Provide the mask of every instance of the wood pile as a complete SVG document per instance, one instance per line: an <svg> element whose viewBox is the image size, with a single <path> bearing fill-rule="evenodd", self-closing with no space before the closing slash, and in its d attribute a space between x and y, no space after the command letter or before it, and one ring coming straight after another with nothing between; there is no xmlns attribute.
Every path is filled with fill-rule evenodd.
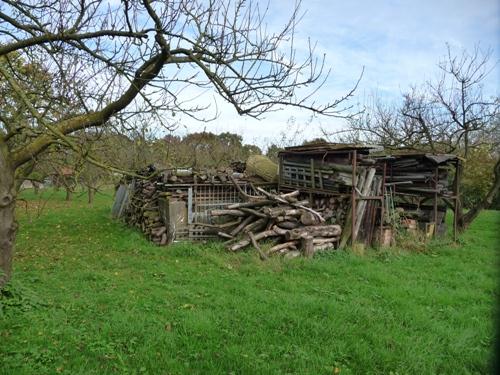
<svg viewBox="0 0 500 375"><path fill-rule="evenodd" d="M130 200L128 206L123 215L124 220L127 224L139 228L153 243L164 246L167 242L167 228L162 219L159 208L159 199L162 193L158 188L157 181L153 180L136 179L132 185L130 195Z"/></svg>
<svg viewBox="0 0 500 375"><path fill-rule="evenodd" d="M346 220L350 205L350 197L343 196L339 196L312 194L312 203L311 207L317 211L321 213L326 222L330 224L338 224L343 226L345 221ZM307 199L307 195L301 195L302 199Z"/></svg>
<svg viewBox="0 0 500 375"><path fill-rule="evenodd" d="M160 206L160 199L167 198L170 202L177 201L182 201L187 209L189 204L188 199L188 187L199 186L205 186L211 190L205 194L198 189L196 198L198 203L211 203L224 198L225 187L232 187L232 185L247 184L249 180L245 173L234 172L233 168L208 169L195 171L189 168L180 169L180 168L158 171L152 165L135 173L145 178L126 179L122 184L128 188L128 200L121 215L126 224L137 228L142 232L154 243L160 245L166 245L173 239L168 226L168 218L162 217L164 213ZM234 191L234 196L238 198L238 192ZM241 163L233 166L241 168ZM191 202L192 207L195 203Z"/></svg>
<svg viewBox="0 0 500 375"><path fill-rule="evenodd" d="M211 216L223 218L222 223L217 226L219 236L227 240L226 245L229 251L235 252L246 248L251 245L258 251L261 259L278 254L288 257L305 256L311 256L317 251L332 249L336 247L341 234L341 225L326 225L324 216L310 207L308 200L299 200L299 190L288 193L278 194L270 193L261 188L256 188L261 195L252 196L241 192L245 202L230 204L225 209L211 210ZM265 239L271 239L275 242L271 248L264 252L258 242Z"/></svg>
<svg viewBox="0 0 500 375"><path fill-rule="evenodd" d="M387 186L394 186L398 192L418 195L435 193L443 195L448 195L452 194L452 189L449 189L448 172L447 168L440 168L423 157L408 157L400 158L390 163L389 172L386 179Z"/></svg>
<svg viewBox="0 0 500 375"><path fill-rule="evenodd" d="M247 177L243 172L237 172L231 168L210 168L196 171L189 168L177 168L175 169L169 169L162 172L161 177L162 182L166 184L210 184L231 183L230 176L237 180L246 179ZM237 170L241 170L241 165L235 165Z"/></svg>

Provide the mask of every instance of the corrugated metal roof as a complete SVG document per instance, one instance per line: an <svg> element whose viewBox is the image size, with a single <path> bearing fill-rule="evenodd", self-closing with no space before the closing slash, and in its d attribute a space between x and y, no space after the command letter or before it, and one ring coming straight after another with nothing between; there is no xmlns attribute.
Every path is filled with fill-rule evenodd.
<svg viewBox="0 0 500 375"><path fill-rule="evenodd" d="M405 152L397 153L397 152L377 159L385 159L389 161L394 161L404 159L426 159L436 164L443 164L451 161L462 160L461 158L456 155L450 154L438 154L415 152Z"/></svg>
<svg viewBox="0 0 500 375"><path fill-rule="evenodd" d="M364 153L368 153L372 150L376 150L381 148L378 146L358 144L332 143L315 143L315 144L287 147L280 153L322 153L332 151L350 151L354 150L363 152Z"/></svg>

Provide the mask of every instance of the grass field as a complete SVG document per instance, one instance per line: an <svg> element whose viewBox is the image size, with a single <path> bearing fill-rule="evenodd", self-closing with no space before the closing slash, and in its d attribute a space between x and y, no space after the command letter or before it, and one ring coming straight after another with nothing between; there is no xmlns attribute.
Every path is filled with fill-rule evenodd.
<svg viewBox="0 0 500 375"><path fill-rule="evenodd" d="M98 196L94 207L88 208L84 196L69 204L62 200L62 195L51 194L45 204L26 192L19 204L20 230L18 235L14 280L10 288L13 298L0 299L0 374L370 374L455 374L488 373L493 349L495 308L498 297L499 260L498 255L500 212L484 212L460 241L460 246L445 242L431 244L424 253L398 251L370 252L362 256L344 252L326 254L310 260L301 259L260 261L255 253L227 254L217 243L199 244L176 244L169 248L154 247L138 233L109 218L110 196Z"/></svg>

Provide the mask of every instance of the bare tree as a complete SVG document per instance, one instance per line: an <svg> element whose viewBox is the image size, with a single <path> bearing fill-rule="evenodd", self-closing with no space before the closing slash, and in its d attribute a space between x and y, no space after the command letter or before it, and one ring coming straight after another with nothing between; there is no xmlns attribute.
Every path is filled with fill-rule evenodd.
<svg viewBox="0 0 500 375"><path fill-rule="evenodd" d="M496 159L490 188L483 198L466 213L459 216L459 226L463 229L467 228L483 208L487 208L493 203L500 189L500 120L500 101L499 97L487 98L484 93L484 86L495 64L491 64L491 51L483 51L476 47L470 55L465 51L455 56L447 45L447 54L444 60L439 63L440 74L437 80L428 82L420 88L413 87L409 92L404 94L402 106L389 106L376 99L362 116L351 120L348 131L335 135L344 140L377 143L391 149L398 148L434 152L454 153L466 159L471 157L471 150L487 145Z"/></svg>
<svg viewBox="0 0 500 375"><path fill-rule="evenodd" d="M167 127L175 123L171 116L181 113L202 120L211 104L193 101L200 89L210 89L233 106L238 114L259 117L284 105L302 108L318 114L343 117L347 99L352 95L353 91L330 103L317 104L313 96L329 74L323 70L323 59L315 59L313 45L306 51L297 52L294 47L294 32L300 17L299 6L295 6L287 23L278 32L270 33L265 22L266 10L253 1L195 0L161 1L141 0L123 0L119 3L100 0L3 0L0 7L0 76L22 108L26 122L0 120L0 266L4 273L0 285L10 278L13 246L17 227L14 218L14 208L17 191L15 181L28 171L33 160L51 145L57 143L78 152L83 151L70 134L113 123L122 123L122 131L127 129L128 119L140 113L149 115L150 124L163 124ZM51 77L49 86L45 92L29 90L15 66L36 64ZM90 155L87 159L98 166L104 164Z"/></svg>

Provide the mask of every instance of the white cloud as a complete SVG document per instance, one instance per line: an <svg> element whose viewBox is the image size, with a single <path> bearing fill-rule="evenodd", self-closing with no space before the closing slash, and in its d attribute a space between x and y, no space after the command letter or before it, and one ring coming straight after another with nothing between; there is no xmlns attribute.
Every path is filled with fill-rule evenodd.
<svg viewBox="0 0 500 375"><path fill-rule="evenodd" d="M302 9L307 11L298 27L295 46L303 49L307 47L307 37L318 41L317 54L326 53L326 64L334 69L331 78L317 95L317 102L327 102L344 94L352 87L364 65L365 73L357 94L358 100L375 91L388 100L398 100L401 92L405 90L412 84L420 84L436 75L438 61L445 55L445 43L450 43L457 51L462 48L471 50L477 42L485 48L494 48L493 60L499 61L500 3L496 0L470 1L465 0L377 1L363 0L351 1L308 0L303 2ZM287 120L293 116L300 123L306 123L311 113L293 108L270 114L260 121L239 117L230 105L219 100L218 105L221 116L211 123L202 124L186 119L184 123L187 131L199 131L205 129L214 132L231 131L242 135L246 142L256 142L260 145L268 144L270 138L278 138L282 132L287 132ZM268 18L270 29L275 29L286 21L286 15L290 13L290 0L271 0ZM313 138L321 135L320 126L338 130L343 124L341 120L319 118L306 128L304 138ZM492 94L498 95L498 84L499 70L497 65L487 90Z"/></svg>

